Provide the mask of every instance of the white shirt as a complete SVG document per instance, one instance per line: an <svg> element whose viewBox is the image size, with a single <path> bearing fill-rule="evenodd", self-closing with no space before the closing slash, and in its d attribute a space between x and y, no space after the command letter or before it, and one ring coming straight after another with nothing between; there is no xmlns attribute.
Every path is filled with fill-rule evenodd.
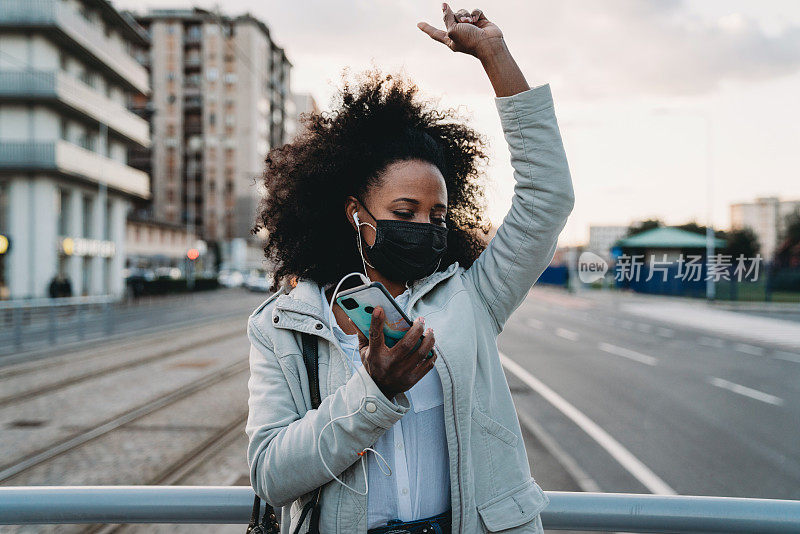
<svg viewBox="0 0 800 534"><path fill-rule="evenodd" d="M446 512L450 507L450 486L449 457L445 432L442 385L437 371L434 367L406 393L412 407L404 416L380 437L372 447L385 458L391 469L391 476L384 475L378 464L380 460L370 452L367 457L369 490L368 495L368 529L386 525L392 519L407 521L422 519ZM325 294L325 288L321 288L326 317L343 352L348 356L353 370L362 364L358 347L358 336L345 334L336 322ZM410 297L410 288L394 299L405 310Z"/></svg>

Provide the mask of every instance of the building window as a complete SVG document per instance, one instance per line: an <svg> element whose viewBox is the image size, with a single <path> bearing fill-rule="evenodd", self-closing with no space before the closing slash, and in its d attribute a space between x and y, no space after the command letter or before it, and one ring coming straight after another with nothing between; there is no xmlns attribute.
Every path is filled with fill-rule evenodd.
<svg viewBox="0 0 800 534"><path fill-rule="evenodd" d="M9 202L8 197L8 186L5 182L0 182L0 234L6 234L8 230L8 206Z"/></svg>
<svg viewBox="0 0 800 534"><path fill-rule="evenodd" d="M106 201L103 233L103 240L111 240L112 238L111 232L112 220L112 208L113 204L111 200Z"/></svg>
<svg viewBox="0 0 800 534"><path fill-rule="evenodd" d="M61 118L60 123L60 139L65 140L65 141L69 140L68 133L68 126L69 124L66 118Z"/></svg>
<svg viewBox="0 0 800 534"><path fill-rule="evenodd" d="M65 236L69 235L70 204L71 196L69 192L65 189L59 187L58 192L59 197L58 228L58 236Z"/></svg>
<svg viewBox="0 0 800 534"><path fill-rule="evenodd" d="M82 233L81 237L88 238L92 238L93 218L93 204L94 199L88 195L84 195L82 199L82 213L83 217L82 224Z"/></svg>
<svg viewBox="0 0 800 534"><path fill-rule="evenodd" d="M91 277L91 258L87 256L81 257L81 266L82 288L82 295L86 296L90 293Z"/></svg>

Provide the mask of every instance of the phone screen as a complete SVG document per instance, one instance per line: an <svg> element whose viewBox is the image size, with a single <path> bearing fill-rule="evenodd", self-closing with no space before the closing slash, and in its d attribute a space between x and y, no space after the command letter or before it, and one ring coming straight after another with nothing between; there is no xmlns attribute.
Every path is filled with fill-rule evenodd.
<svg viewBox="0 0 800 534"><path fill-rule="evenodd" d="M364 335L369 338L371 315L375 307L379 306L385 311L385 319L383 328L385 343L389 348L398 342L412 326L404 316L396 302L377 285L372 285L354 290L337 297L336 301Z"/></svg>

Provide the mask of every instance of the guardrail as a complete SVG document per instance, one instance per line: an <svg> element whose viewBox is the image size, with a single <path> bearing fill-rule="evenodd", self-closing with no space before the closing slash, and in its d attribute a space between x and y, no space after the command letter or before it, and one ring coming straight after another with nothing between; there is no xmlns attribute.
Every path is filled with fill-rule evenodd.
<svg viewBox="0 0 800 534"><path fill-rule="evenodd" d="M109 296L89 296L52 299L33 299L4 301L0 302L0 356L20 351L30 346L37 346L46 343L51 346L65 339L79 341L114 334L117 318L113 307L120 299Z"/></svg>
<svg viewBox="0 0 800 534"><path fill-rule="evenodd" d="M247 524L251 510L253 495L250 487L184 486L85 486L81 487L0 487L0 524L13 525L34 524L151 523ZM551 503L541 514L544 526L549 529L564 530L597 530L686 533L709 532L744 533L800 533L800 501L789 500L612 493L591 493L546 491Z"/></svg>

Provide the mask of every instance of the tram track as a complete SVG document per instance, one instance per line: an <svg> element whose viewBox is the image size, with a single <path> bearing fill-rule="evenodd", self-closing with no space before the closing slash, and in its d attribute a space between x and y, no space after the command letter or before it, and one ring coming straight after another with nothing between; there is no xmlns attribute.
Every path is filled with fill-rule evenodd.
<svg viewBox="0 0 800 534"><path fill-rule="evenodd" d="M31 453L6 465L0 466L0 484L20 474L71 451L110 432L171 405L191 395L240 373L246 372L249 368L249 363L246 359L214 370L194 381L157 397L93 426L88 429L50 444L46 447Z"/></svg>
<svg viewBox="0 0 800 534"><path fill-rule="evenodd" d="M87 341L85 345L75 348L60 356L35 358L30 361L11 363L5 362L10 356L0 356L0 380L16 377L73 363L86 362L131 349L140 350L161 344L166 340L172 339L181 332L201 331L209 325L225 321L235 324L241 324L241 321L235 321L241 317L240 312L215 317L210 320L182 324L170 325L157 332L157 337L142 342L142 337L148 333L138 331L130 333L137 338L126 343L119 339L110 340L106 339ZM99 342L112 342L111 346L101 348L88 354L81 356L81 354L91 349ZM193 345L206 340L202 338L193 340ZM66 347L56 346L52 350L62 350Z"/></svg>
<svg viewBox="0 0 800 534"><path fill-rule="evenodd" d="M163 351L144 357L123 362L103 368L90 371L24 391L5 396L0 398L0 408L37 397L46 394L92 379L97 378L117 372L130 369L169 358L195 348L199 343L206 344L220 342L243 334L240 328L235 331L227 331L208 338L197 340ZM0 376L0 380L7 377Z"/></svg>
<svg viewBox="0 0 800 534"><path fill-rule="evenodd" d="M146 485L177 485L183 480L206 462L222 451L243 433L243 428L247 419L247 413L245 412L185 454L179 459L171 464L157 475L146 482ZM117 533L125 530L126 525L116 524L89 525L83 532L87 534L106 534Z"/></svg>

